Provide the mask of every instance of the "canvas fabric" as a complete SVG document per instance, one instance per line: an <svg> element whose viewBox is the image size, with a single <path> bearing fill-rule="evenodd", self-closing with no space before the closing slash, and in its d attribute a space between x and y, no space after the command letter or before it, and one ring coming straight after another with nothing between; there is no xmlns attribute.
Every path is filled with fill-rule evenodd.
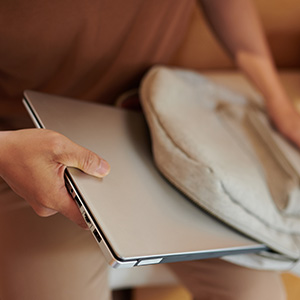
<svg viewBox="0 0 300 300"><path fill-rule="evenodd" d="M298 150L273 129L262 106L255 104L242 94L234 92L209 80L204 76L192 71L155 66L144 77L141 87L141 101L150 130L155 163L165 177L199 206L229 225L250 237L267 245L272 251L256 254L232 256L224 259L249 267L282 270L296 268L300 255L300 192L299 188L300 168L300 156Z"/></svg>

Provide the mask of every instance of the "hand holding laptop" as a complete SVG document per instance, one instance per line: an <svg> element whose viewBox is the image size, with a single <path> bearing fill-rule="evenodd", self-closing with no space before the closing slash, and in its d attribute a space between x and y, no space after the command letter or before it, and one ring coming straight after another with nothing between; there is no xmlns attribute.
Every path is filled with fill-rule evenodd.
<svg viewBox="0 0 300 300"><path fill-rule="evenodd" d="M29 203L38 215L43 216L50 216L58 212L61 213L82 227L87 227L74 201L65 188L64 173L66 166L70 166L80 169L86 173L100 178L108 174L110 167L106 161L94 153L76 144L69 139L62 135L53 131L36 129L28 129L24 130L1 132L0 135L1 146L0 151L0 174L15 192Z"/></svg>

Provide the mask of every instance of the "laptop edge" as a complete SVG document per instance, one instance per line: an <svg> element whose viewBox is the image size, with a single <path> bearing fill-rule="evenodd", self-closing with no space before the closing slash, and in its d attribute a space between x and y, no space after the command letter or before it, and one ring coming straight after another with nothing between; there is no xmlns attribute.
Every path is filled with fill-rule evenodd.
<svg viewBox="0 0 300 300"><path fill-rule="evenodd" d="M269 250L265 245L259 243L252 245L233 248L216 249L193 252L176 253L150 257L121 258L116 254L103 233L100 228L92 213L86 205L84 200L72 178L72 168L67 168L65 174L66 187L73 198L81 212L84 219L96 241L100 247L109 265L115 268L129 268L137 266L183 261L221 257L226 255L243 254L259 252ZM37 128L46 129L43 123L31 102L28 95L29 95L30 91L24 93L23 103L33 122Z"/></svg>

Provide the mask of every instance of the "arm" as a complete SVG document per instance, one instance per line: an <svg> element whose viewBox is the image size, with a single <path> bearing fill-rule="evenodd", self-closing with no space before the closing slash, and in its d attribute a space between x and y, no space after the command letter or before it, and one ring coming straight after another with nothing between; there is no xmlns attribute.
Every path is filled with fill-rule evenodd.
<svg viewBox="0 0 300 300"><path fill-rule="evenodd" d="M88 174L98 177L104 177L109 171L109 166L107 162L92 152L74 143L62 135L49 130L33 129L15 131L4 131L0 132L0 175L18 195L25 199L32 207L39 216L49 216L59 212L61 213L82 227L86 227L85 223L75 203L65 188L64 173L66 166L75 167L80 169Z"/></svg>
<svg viewBox="0 0 300 300"><path fill-rule="evenodd" d="M239 68L244 72L263 94L269 115L279 130L300 148L300 118L282 86L268 47L259 19L251 0L201 0L200 3L208 20L220 41L221 41Z"/></svg>

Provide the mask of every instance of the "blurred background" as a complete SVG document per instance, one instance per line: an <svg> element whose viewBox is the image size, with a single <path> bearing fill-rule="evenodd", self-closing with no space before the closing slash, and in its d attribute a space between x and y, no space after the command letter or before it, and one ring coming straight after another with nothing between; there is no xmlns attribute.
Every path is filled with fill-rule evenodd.
<svg viewBox="0 0 300 300"><path fill-rule="evenodd" d="M300 0L253 0L259 13L276 65L280 68L300 68ZM176 65L204 70L233 68L233 65L229 58L222 48L218 43L208 27L200 9L195 6L189 29L186 36L185 40L176 54L173 61Z"/></svg>

